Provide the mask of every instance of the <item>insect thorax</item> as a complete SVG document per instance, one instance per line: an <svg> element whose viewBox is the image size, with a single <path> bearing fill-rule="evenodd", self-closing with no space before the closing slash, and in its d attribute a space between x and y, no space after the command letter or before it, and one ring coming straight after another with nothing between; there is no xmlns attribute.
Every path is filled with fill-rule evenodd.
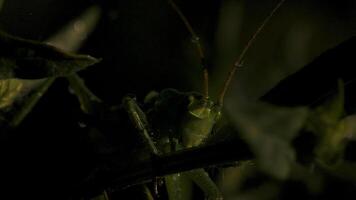
<svg viewBox="0 0 356 200"><path fill-rule="evenodd" d="M207 137L208 137L216 121L220 114L220 108L214 104L211 100L203 98L201 94L194 92L183 93L173 89L164 89L161 93L154 95L150 95L151 97L146 100L148 120L150 121L154 134L154 138L158 144L158 148L165 149L164 151L173 151L179 149L179 147L187 148L199 145ZM167 145L171 145L168 148Z"/></svg>

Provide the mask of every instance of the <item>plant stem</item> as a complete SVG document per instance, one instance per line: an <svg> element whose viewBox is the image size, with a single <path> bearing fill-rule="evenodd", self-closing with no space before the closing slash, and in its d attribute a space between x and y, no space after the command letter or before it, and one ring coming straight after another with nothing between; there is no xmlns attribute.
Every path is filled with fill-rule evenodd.
<svg viewBox="0 0 356 200"><path fill-rule="evenodd" d="M75 188L75 194L81 196L83 195L94 194L108 188L114 191L123 189L132 186L149 182L156 177L160 177L184 171L216 165L236 163L236 161L251 159L252 158L252 154L245 145L247 145L239 141L233 141L227 141L217 144L200 147L191 148L186 150L179 151L166 155L153 157L150 159L136 164L125 169L118 169L114 167L108 170L100 171L96 174L92 175L91 178L77 188Z"/></svg>

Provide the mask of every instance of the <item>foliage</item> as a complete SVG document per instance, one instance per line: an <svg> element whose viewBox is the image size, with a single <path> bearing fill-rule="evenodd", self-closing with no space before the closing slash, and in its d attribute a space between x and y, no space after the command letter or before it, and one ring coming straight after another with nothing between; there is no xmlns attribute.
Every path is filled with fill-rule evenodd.
<svg viewBox="0 0 356 200"><path fill-rule="evenodd" d="M295 161L295 153L290 143L298 134L305 123L308 112L306 108L283 108L270 105L259 104L255 105L245 105L241 108L229 109L232 120L238 130L240 130L241 137L245 140L250 147L252 151L256 156L258 165L262 171L279 179L285 179L288 177L291 165L293 165Z"/></svg>
<svg viewBox="0 0 356 200"><path fill-rule="evenodd" d="M162 198L173 195L175 191L167 195L158 188L158 194L152 195L156 176L168 176L167 180L179 177L177 173L184 175L208 176L202 168L211 169L218 169L215 178L226 199L291 199L296 192L304 198L325 198L333 184L341 182L353 189L356 181L355 162L347 159L347 150L352 144L352 138L348 138L345 107L345 84L341 78L337 84L337 90L315 106L306 105L295 107L280 106L262 102L254 102L226 105L224 117L229 125L226 131L228 135L220 134L218 127L214 136L223 140L206 144L186 150L168 153L159 158L147 154L147 148L142 145L131 149L131 143L125 145L126 141L120 141L122 146L116 146L109 132L112 124L116 127L131 126L121 106L108 105L94 94L85 84L83 79L76 73L98 63L101 60L87 55L79 55L61 50L46 43L28 40L0 32L0 115L2 134L11 134L11 130L18 130L23 120L32 110L36 104L58 77L65 77L68 81L70 90L77 98L83 115L91 119L92 124L85 125L85 137L94 140L87 143L99 158L100 164L96 165L72 190L78 190L67 196L75 197L88 195L94 199L108 199L110 195L122 192L121 188L116 188L115 181L120 180L128 186L141 185L139 190L151 199L157 197ZM296 145L296 141L305 135L317 138L310 151L300 155L299 149L305 147ZM169 109L171 116L164 115L159 123L167 124L164 120L175 122L177 113L182 112L183 107L172 107L173 103L169 102L163 109ZM217 155L225 160L214 163L199 163L199 159L193 156L205 149L209 149L203 153L212 158ZM232 152L245 151L246 148L252 153L246 157L238 157ZM233 143L228 149L221 148L214 152L208 148ZM145 110L150 110L153 102L146 99ZM144 154L143 158L138 161L131 161L131 157L140 158ZM196 181L205 188L211 187L203 182ZM89 186L92 182L96 184L93 192ZM309 155L313 158L305 162L303 158ZM177 184L173 181L166 181L166 184ZM23 87L32 88L24 93ZM178 98L169 97L170 102ZM195 190L191 186L187 190ZM291 189L294 193L288 194ZM197 196L202 195L197 191ZM231 157L223 157L231 154ZM112 178L108 182L107 177ZM143 142L136 138L136 141Z"/></svg>

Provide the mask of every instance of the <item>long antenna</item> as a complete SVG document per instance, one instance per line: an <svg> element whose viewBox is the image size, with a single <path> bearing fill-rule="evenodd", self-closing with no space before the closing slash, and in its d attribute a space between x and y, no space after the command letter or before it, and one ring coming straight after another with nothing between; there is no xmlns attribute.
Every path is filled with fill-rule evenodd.
<svg viewBox="0 0 356 200"><path fill-rule="evenodd" d="M192 37L192 39L195 45L199 55L202 68L203 68L203 90L204 98L207 99L209 98L209 75L208 70L206 66L205 59L205 57L202 46L200 42L200 38L197 35L187 19L180 9L174 2L173 0L168 0L169 3L178 15L190 33Z"/></svg>
<svg viewBox="0 0 356 200"><path fill-rule="evenodd" d="M234 75L239 67L241 67L244 58L250 47L256 39L256 38L263 29L268 22L269 22L272 17L280 7L281 7L285 0L281 0L270 13L265 19L252 36L247 43L238 58L235 62L230 71L227 78L224 83L224 85L219 95L218 101L218 105L222 106L224 101L224 97L229 87L234 76Z"/></svg>

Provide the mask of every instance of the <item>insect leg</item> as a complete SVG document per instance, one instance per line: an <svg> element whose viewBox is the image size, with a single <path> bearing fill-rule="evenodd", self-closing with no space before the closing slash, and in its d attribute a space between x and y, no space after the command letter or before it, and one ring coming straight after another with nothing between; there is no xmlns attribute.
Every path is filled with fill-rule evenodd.
<svg viewBox="0 0 356 200"><path fill-rule="evenodd" d="M123 98L123 106L127 112L132 122L147 145L150 149L151 153L155 154L153 155L157 155L160 153L159 152L154 143L149 135L148 122L145 114L137 104L135 99L131 97L127 96Z"/></svg>
<svg viewBox="0 0 356 200"><path fill-rule="evenodd" d="M169 200L187 200L192 199L192 195L193 189L192 180L181 173L176 173L178 174L174 174L166 176L165 177L165 183Z"/></svg>
<svg viewBox="0 0 356 200"><path fill-rule="evenodd" d="M221 200L223 199L222 195L220 191L216 185L211 179L207 173L204 169L194 169L196 170L186 171L188 172L183 172L184 175L188 177L196 183L204 192L208 197L209 200Z"/></svg>

